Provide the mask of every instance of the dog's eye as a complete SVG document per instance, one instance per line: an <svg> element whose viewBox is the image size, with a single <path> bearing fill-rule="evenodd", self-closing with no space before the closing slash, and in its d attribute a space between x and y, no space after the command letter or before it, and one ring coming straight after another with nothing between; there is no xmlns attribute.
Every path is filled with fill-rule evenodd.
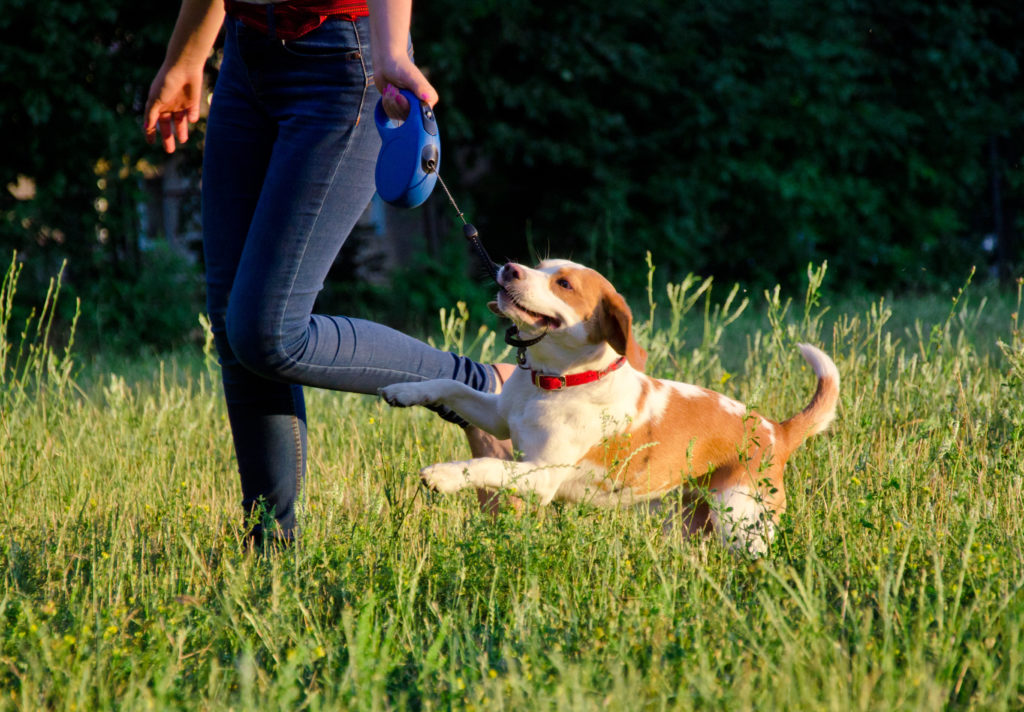
<svg viewBox="0 0 1024 712"><path fill-rule="evenodd" d="M564 289L572 290L572 287L568 279L562 278L556 281L556 285Z"/></svg>

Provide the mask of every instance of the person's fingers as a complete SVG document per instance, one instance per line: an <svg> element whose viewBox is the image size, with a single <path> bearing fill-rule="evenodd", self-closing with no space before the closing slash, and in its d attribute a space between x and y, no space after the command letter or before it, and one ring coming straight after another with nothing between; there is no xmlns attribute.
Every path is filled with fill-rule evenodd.
<svg viewBox="0 0 1024 712"><path fill-rule="evenodd" d="M157 125L160 111L153 100L148 99L144 112L144 122L143 129L147 142L151 144L154 142L157 129Z"/></svg>
<svg viewBox="0 0 1024 712"><path fill-rule="evenodd" d="M426 77L418 67L414 65L409 65L407 74L404 78L403 85L407 87L417 98L434 108L439 99L438 93Z"/></svg>
<svg viewBox="0 0 1024 712"><path fill-rule="evenodd" d="M187 142L189 133L189 116L188 112L174 112L172 116L177 142L180 144Z"/></svg>
<svg viewBox="0 0 1024 712"><path fill-rule="evenodd" d="M405 86L422 101L433 107L439 99L437 92L421 72L414 65L406 77L406 81L399 85ZM396 88L394 84L388 83L385 87L382 97L382 105L389 118L397 120L403 120L408 119L409 103L405 96Z"/></svg>
<svg viewBox="0 0 1024 712"><path fill-rule="evenodd" d="M187 142L189 131L189 124L197 122L200 117L200 99L202 80L201 68L194 71L184 72L179 69L173 68L169 70L161 69L151 85L143 113L143 132L148 143L152 144L156 142L158 135L165 151L169 153L174 152L176 145Z"/></svg>
<svg viewBox="0 0 1024 712"><path fill-rule="evenodd" d="M164 115L158 119L158 126L163 142L165 152L169 153L173 153L175 149L175 141L170 116Z"/></svg>
<svg viewBox="0 0 1024 712"><path fill-rule="evenodd" d="M403 121L408 118L410 108L408 100L403 96L395 86L389 83L386 87L382 97L382 104L385 112L389 118L396 120Z"/></svg>
<svg viewBox="0 0 1024 712"><path fill-rule="evenodd" d="M432 85L421 75L422 79L412 90L420 100L426 103L433 108L439 100L439 95Z"/></svg>

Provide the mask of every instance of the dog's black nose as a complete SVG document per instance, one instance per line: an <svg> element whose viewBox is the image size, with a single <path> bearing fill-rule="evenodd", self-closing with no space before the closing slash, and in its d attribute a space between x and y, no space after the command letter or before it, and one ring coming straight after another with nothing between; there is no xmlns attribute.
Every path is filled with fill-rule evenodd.
<svg viewBox="0 0 1024 712"><path fill-rule="evenodd" d="M501 268L499 275L501 282L504 283L523 279L525 275L523 268L515 263L509 262Z"/></svg>

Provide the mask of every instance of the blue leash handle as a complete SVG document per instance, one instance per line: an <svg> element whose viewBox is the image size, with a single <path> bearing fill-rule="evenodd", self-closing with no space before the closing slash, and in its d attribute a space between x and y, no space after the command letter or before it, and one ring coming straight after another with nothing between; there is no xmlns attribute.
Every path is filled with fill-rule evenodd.
<svg viewBox="0 0 1024 712"><path fill-rule="evenodd" d="M398 207L411 208L419 206L429 197L436 183L440 182L463 224L464 237L471 243L488 275L496 282L498 269L481 242L476 228L467 222L439 176L441 156L439 134L435 115L430 107L415 97L412 92L402 89L401 93L409 101L410 114L407 120L399 124L389 119L383 109L382 99L377 102L374 115L376 126L382 141L375 169L375 181L378 194L385 201Z"/></svg>
<svg viewBox="0 0 1024 712"><path fill-rule="evenodd" d="M383 109L383 99L377 101L374 115L376 126L382 141L376 164L375 177L377 192L383 200L398 207L411 208L419 206L429 197L436 183L441 159L440 139L436 119L430 106L420 100L410 91L404 89L400 92L408 100L410 107L409 117L400 125L389 119Z"/></svg>

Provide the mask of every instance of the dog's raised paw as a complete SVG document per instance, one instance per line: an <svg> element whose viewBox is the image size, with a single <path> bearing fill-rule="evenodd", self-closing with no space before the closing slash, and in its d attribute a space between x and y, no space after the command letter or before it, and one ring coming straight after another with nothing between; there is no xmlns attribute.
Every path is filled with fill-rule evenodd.
<svg viewBox="0 0 1024 712"><path fill-rule="evenodd" d="M431 394L423 387L424 383L397 383L377 389L379 396L392 407L405 407L428 404L432 402Z"/></svg>
<svg viewBox="0 0 1024 712"><path fill-rule="evenodd" d="M463 465L458 463L441 463L421 469L421 479L425 486L433 491L446 494L455 492L469 485L469 478L468 473Z"/></svg>

